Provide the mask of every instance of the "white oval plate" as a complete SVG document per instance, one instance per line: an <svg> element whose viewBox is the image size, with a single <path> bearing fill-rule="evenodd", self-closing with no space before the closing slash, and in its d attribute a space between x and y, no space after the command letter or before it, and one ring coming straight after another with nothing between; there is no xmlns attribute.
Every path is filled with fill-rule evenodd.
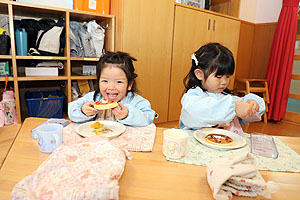
<svg viewBox="0 0 300 200"><path fill-rule="evenodd" d="M114 138L125 132L126 128L123 124L113 121L103 120L98 122L105 125L103 126L112 130L113 131L105 134L102 135L110 139ZM90 126L98 121L96 121L92 121L79 125L76 129L77 134L78 134L84 137L91 137L96 135L97 134L93 132L94 129Z"/></svg>
<svg viewBox="0 0 300 200"><path fill-rule="evenodd" d="M204 145L205 145L212 148L219 149L227 150L240 148L246 145L246 140L241 136L237 134L223 129L209 128L205 128L198 130L194 131L194 136L196 140L197 140ZM222 146L216 145L206 142L205 137L209 134L214 134L212 133L219 134L220 134L228 136L232 138L234 142L234 145L232 146Z"/></svg>

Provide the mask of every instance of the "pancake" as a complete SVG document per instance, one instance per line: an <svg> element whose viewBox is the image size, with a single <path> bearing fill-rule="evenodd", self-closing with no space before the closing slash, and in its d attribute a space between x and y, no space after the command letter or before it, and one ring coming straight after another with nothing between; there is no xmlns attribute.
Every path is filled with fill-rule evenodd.
<svg viewBox="0 0 300 200"><path fill-rule="evenodd" d="M209 134L204 138L207 143L208 141L208 143L220 146L233 146L234 144L234 142L232 138L228 136L220 134L216 134L212 133L214 134Z"/></svg>
<svg viewBox="0 0 300 200"><path fill-rule="evenodd" d="M112 101L105 98L103 98L103 99L98 102L97 101L94 105L94 109L95 108L99 110L104 110L113 108L118 106L118 103L116 101Z"/></svg>

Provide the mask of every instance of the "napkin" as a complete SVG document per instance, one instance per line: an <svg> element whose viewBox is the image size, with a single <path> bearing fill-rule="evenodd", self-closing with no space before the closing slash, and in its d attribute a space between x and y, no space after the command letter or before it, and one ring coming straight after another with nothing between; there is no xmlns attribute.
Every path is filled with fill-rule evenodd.
<svg viewBox="0 0 300 200"><path fill-rule="evenodd" d="M228 200L232 199L232 195L251 197L255 197L259 195L267 198L271 198L271 193L276 193L279 189L277 184L271 181L266 183L260 174L256 167L254 157L250 153L246 152L237 156L229 158L223 158L215 160L208 165L206 170L207 174L207 179L211 189L214 198L218 200Z"/></svg>
<svg viewBox="0 0 300 200"><path fill-rule="evenodd" d="M117 147L120 148L126 152L129 151L134 151L138 152L140 151L145 152L152 151L154 144L156 133L156 127L153 123L149 125L144 127L134 127L126 126L126 129L124 133L123 133L119 136L110 140L111 143ZM93 141L100 140L107 137L100 135L94 136L92 137L84 138L80 136L76 133L76 129L79 124L75 123L70 123L68 126L64 127L63 132L63 142L65 145L69 145L76 144L87 141Z"/></svg>
<svg viewBox="0 0 300 200"><path fill-rule="evenodd" d="M124 170L126 159L122 151L106 140L100 140L95 142L84 142L77 144L67 146L65 145L61 145L49 156L47 160L42 163L35 172L21 180L13 189L11 199L67 199L80 200L85 199L89 200L98 199L104 200L115 199L119 199L119 187L118 182Z"/></svg>

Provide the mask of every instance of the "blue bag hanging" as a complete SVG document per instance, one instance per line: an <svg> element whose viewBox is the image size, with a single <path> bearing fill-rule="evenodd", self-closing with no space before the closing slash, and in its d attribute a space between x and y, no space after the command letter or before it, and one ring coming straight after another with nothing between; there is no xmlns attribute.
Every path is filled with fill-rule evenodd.
<svg viewBox="0 0 300 200"><path fill-rule="evenodd" d="M23 28L18 28L15 32L16 45L17 49L17 55L23 56L27 56L28 49L27 38L27 33L25 29Z"/></svg>

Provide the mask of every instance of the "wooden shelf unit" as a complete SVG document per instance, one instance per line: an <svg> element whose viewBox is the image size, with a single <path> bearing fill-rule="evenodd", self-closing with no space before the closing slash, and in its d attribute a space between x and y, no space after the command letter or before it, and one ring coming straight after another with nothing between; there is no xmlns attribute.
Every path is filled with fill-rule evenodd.
<svg viewBox="0 0 300 200"><path fill-rule="evenodd" d="M95 80L97 76L84 76L72 75L72 63L75 62L88 65L92 62L94 65L100 58L78 58L70 57L70 21L84 22L85 21L96 20L97 23L105 27L105 36L104 47L105 51L114 51L115 41L115 16L102 14L91 12L79 11L68 9L23 3L12 1L0 1L0 14L9 17L9 29L11 41L11 55L0 55L0 61L10 61L12 76L8 78L9 84L13 85L16 99L16 105L18 121L21 122L22 117L21 112L23 106L24 108L24 98L21 94L21 85L25 90L27 85L31 86L38 89L42 89L46 85L50 87L56 84L63 85L62 91L66 97L65 102L67 103L72 101L71 90L71 81L80 80ZM56 21L60 18L64 18L65 22L65 27L66 45L64 51L64 56L59 57L53 56L20 56L16 55L16 51L14 29L14 19L22 19L25 18L31 18L35 19L48 18L53 19ZM61 61L64 65L64 69L60 70L58 77L26 77L23 71L21 72L22 67L24 70L25 63L32 61L40 62L51 61ZM5 78L1 77L0 82L1 86L4 85Z"/></svg>

